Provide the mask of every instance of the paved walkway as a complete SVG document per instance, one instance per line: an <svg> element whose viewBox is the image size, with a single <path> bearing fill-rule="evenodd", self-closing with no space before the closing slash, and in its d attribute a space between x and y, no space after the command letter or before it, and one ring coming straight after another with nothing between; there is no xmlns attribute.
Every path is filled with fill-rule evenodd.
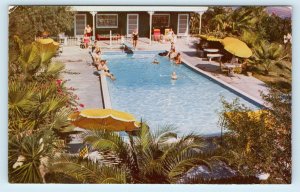
<svg viewBox="0 0 300 192"><path fill-rule="evenodd" d="M95 68L90 65L91 59L87 50L80 49L79 46L69 46L71 47L65 46L63 52L60 56L55 58L56 60L61 61L65 63L66 69L72 73L79 73L77 74L71 74L63 73L63 79L68 80L66 84L68 87L72 87L76 89L74 92L78 95L79 99L79 103L84 104L84 108L103 108L101 94L99 78L94 74Z"/></svg>

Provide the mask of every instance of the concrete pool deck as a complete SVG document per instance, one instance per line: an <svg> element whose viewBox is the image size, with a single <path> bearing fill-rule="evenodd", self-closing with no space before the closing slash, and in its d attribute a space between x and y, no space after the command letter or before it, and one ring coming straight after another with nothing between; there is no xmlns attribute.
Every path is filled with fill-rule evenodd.
<svg viewBox="0 0 300 192"><path fill-rule="evenodd" d="M64 80L70 79L66 84L75 88L75 92L80 98L79 102L84 104L86 108L104 108L103 99L103 93L100 87L100 80L98 76L94 74L96 70L93 66L90 65L91 61L88 49L80 49L79 46L65 46L62 54L54 60L62 61L66 66L66 70L75 73L80 73L78 74L63 74ZM229 77L219 72L219 66L217 62L211 61L206 61L198 57L194 45L198 40L194 38L189 39L178 39L175 45L177 50L182 53L182 60L190 67L224 85L230 89L243 95L253 101L261 105L265 104L261 96L261 92L266 94L269 92L265 83L253 77L237 74L233 77ZM149 40L141 37L138 43L137 50L167 50L171 47L169 42L164 43L154 42L149 46ZM109 44L101 49L104 51L115 51L119 50L120 44L114 44L112 48L107 47ZM100 42L100 45L105 44L105 42Z"/></svg>
<svg viewBox="0 0 300 192"><path fill-rule="evenodd" d="M72 73L77 73L75 74L62 73L62 78L67 81L66 83L67 87L71 87L76 88L74 92L79 98L78 102L84 104L84 107L79 110L86 108L103 108L102 100L102 96L100 87L99 78L95 73L95 68L91 64L91 59L87 49L85 50L79 48L79 46L69 46L71 47L65 46L63 52L60 56L55 58L55 60L63 62L66 70Z"/></svg>

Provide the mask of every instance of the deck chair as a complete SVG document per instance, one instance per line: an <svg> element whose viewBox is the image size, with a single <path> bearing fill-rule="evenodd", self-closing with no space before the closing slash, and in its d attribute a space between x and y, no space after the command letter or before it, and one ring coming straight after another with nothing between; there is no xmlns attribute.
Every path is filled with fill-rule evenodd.
<svg viewBox="0 0 300 192"><path fill-rule="evenodd" d="M228 75L229 71L229 70L227 66L225 66L221 61L220 63L220 71L223 73L227 73Z"/></svg>
<svg viewBox="0 0 300 192"><path fill-rule="evenodd" d="M170 30L171 29L167 28L166 27L164 35L167 36Z"/></svg>

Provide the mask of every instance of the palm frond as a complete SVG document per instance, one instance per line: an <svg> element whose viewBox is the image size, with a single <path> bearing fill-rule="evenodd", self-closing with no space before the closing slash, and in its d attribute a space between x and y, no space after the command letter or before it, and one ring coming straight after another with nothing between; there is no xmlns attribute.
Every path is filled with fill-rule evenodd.
<svg viewBox="0 0 300 192"><path fill-rule="evenodd" d="M105 166L92 162L88 160L80 160L78 156L61 155L58 157L56 157L50 168L51 171L56 172L61 172L72 177L77 179L78 183L92 183L105 184L107 183L114 184L127 183L126 177L126 173L124 169L111 166Z"/></svg>
<svg viewBox="0 0 300 192"><path fill-rule="evenodd" d="M55 63L50 63L47 67L45 71L45 75L48 76L57 77L62 70L64 70L65 66L63 63L57 62Z"/></svg>

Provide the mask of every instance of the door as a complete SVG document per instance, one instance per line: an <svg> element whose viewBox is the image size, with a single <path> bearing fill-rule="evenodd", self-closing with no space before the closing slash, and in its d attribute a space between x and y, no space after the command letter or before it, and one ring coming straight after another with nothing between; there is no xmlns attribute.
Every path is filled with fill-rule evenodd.
<svg viewBox="0 0 300 192"><path fill-rule="evenodd" d="M134 31L136 30L138 34L138 29L139 15L137 14L127 14L127 36L131 37L133 32Z"/></svg>
<svg viewBox="0 0 300 192"><path fill-rule="evenodd" d="M75 32L74 36L82 36L84 35L84 31L86 24L86 14L76 14L75 17L75 27L74 34Z"/></svg>
<svg viewBox="0 0 300 192"><path fill-rule="evenodd" d="M188 24L189 15L187 14L179 14L178 17L178 26L177 35L180 36L187 36L188 34L189 25Z"/></svg>

